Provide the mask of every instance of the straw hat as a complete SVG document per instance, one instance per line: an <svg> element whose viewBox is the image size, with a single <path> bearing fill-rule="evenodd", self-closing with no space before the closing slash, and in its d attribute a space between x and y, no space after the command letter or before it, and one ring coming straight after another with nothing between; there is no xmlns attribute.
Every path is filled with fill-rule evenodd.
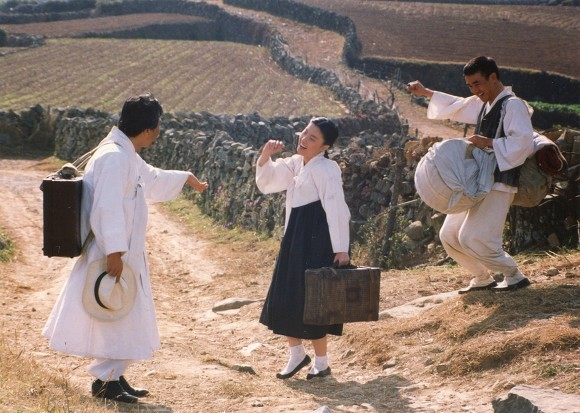
<svg viewBox="0 0 580 413"><path fill-rule="evenodd" d="M106 271L106 258L92 262L89 266L87 277L83 292L82 301L85 309L91 316L104 321L111 321L118 320L125 316L132 308L135 301L137 288L136 281L134 274L130 267L125 263L123 263L123 271L119 282L116 282L116 278L108 275Z"/></svg>

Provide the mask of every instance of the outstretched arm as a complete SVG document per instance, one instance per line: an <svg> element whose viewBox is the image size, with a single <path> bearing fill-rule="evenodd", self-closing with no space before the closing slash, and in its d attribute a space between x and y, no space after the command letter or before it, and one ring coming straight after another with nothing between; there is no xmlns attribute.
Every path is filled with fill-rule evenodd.
<svg viewBox="0 0 580 413"><path fill-rule="evenodd" d="M434 95L434 91L425 87L420 81L416 80L407 84L406 89L409 92L417 96L422 96L430 98Z"/></svg>
<svg viewBox="0 0 580 413"><path fill-rule="evenodd" d="M192 173L191 174L187 179L186 183L195 190L199 192L201 192L205 191L208 187L208 183L199 181L197 177Z"/></svg>

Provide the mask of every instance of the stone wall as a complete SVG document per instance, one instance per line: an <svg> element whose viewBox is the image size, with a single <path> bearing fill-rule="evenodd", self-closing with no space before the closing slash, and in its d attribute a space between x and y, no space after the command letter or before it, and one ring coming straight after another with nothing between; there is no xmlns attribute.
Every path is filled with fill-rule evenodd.
<svg viewBox="0 0 580 413"><path fill-rule="evenodd" d="M155 24L127 29L102 32L88 32L82 34L76 37L92 38L96 37L101 38L130 39L164 39L181 40L204 41L221 40L221 25L214 20L203 21L191 23Z"/></svg>
<svg viewBox="0 0 580 413"><path fill-rule="evenodd" d="M14 148L17 147L41 149L48 149L54 147L54 133L51 120L50 110L38 105L27 110L17 113L13 111L0 112L0 146L10 147Z"/></svg>
<svg viewBox="0 0 580 413"><path fill-rule="evenodd" d="M280 139L287 144L282 156L290 156L294 151L297 133L307 125L309 117L285 117L263 118L257 114L241 115L214 115L207 113L164 114L160 136L156 144L142 152L143 159L160 168L190 170L210 184L209 190L202 194L186 192L207 214L226 226L238 226L275 236L281 235L284 221L284 194L262 195L254 184L256 160L261 146L269 139ZM386 213L394 203L398 213L395 231L387 240L393 244L388 257L380 257L388 266L409 266L444 256L436 236L444 215L436 213L417 198L413 180L415 167L435 139L405 141L395 132L384 133L389 127L388 118L362 118L357 116L335 119L343 133L329 156L341 166L346 199L351 211L353 240L378 260L384 237ZM54 143L56 157L72 161L95 146L117 121L117 116L88 109L47 109L37 106L19 114L12 112L0 112L0 142L14 147L28 145L39 147L34 142ZM578 236L574 212L579 207L574 201L577 190L574 181L560 189L561 196L539 208L513 208L510 217L516 229L511 236L513 252L537 246L578 246ZM403 166L396 202L392 198L397 180L395 164L402 160ZM575 166L569 170L578 177L580 159L576 159ZM397 159L397 148L404 147L404 159ZM569 143L580 142L579 137L568 139ZM562 195L566 191L570 196Z"/></svg>
<svg viewBox="0 0 580 413"><path fill-rule="evenodd" d="M197 195L196 200L204 211L225 225L237 225L271 234L280 233L283 225L283 195L264 196L258 192L254 182L256 160L261 146L270 139L279 139L286 143L286 148L282 156L289 156L294 153L297 132L302 131L309 121L309 117L278 117L266 119L257 114L243 115L214 115L206 113L181 113L164 115L161 134L155 145L143 151L142 156L153 165L166 169L183 169L190 170L210 184L210 189L202 195ZM341 137L329 155L343 167L347 201L350 207L354 221L366 221L390 202L390 188L393 179L387 162L383 161L381 170L364 166L373 158L389 153L389 148L399 144L400 137L395 133L386 134L382 131L393 128L394 124L388 125L389 118L371 118L349 117L334 119L341 131ZM115 123L115 116L90 110L67 109L53 111L51 126L54 131L55 155L63 159L71 161L88 151L98 143ZM406 177L404 197L411 198L415 196L411 173Z"/></svg>
<svg viewBox="0 0 580 413"><path fill-rule="evenodd" d="M466 95L466 88L462 73L464 64L421 62L422 63L390 59L370 58L366 57L360 59L353 64L354 68L362 71L369 76L383 79L396 78L405 83L413 80L420 79L435 89L462 96ZM565 76L546 72L518 69L500 68L502 80L506 85L511 85L519 96L526 100L551 103L576 104L580 95L580 80Z"/></svg>
<svg viewBox="0 0 580 413"><path fill-rule="evenodd" d="M334 31L340 34L345 38L345 42L343 50L343 60L349 64L354 63L358 58L362 50L362 45L357 35L355 23L349 17L338 14L332 11L326 10L289 0L224 0L224 3L239 7L267 11L268 13L309 25L313 25L326 30Z"/></svg>
<svg viewBox="0 0 580 413"><path fill-rule="evenodd" d="M236 41L269 47L273 60L292 74L328 88L348 106L353 115L335 120L339 125L341 136L330 156L341 165L347 202L351 211L354 238L377 256L384 238L384 219L389 207L393 206L398 210L396 232L389 237L391 255L382 261L397 266L416 264L429 257L437 256L433 251L441 248L436 242L438 229L443 216L435 213L417 198L413 184L414 169L418 160L432 142L405 141L406 132L398 117L386 108L372 101L365 101L353 90L342 85L334 73L320 68L310 67L290 55L285 41L279 33L266 25L226 13L217 6L173 0L160 5L156 2L131 1L112 5L102 12L115 14L154 11L190 13L219 22L218 31L224 40ZM258 114L218 116L206 113L181 113L164 115L161 137L153 147L144 151L141 156L153 165L163 168L188 169L209 182L211 188L202 195L189 193L205 212L225 225L237 225L274 235L281 234L284 216L283 194L264 196L258 192L254 182L256 160L259 148L270 138L283 140L287 146L283 157L294 153L296 134L306 126L308 118L262 118ZM56 156L71 161L95 146L116 122L116 116L88 109L47 109L37 106L19 114L8 112L0 113L0 145L54 148ZM551 235L572 238L569 228L558 232L563 223L546 218L536 232L533 224L535 245L546 245ZM400 179L396 176L394 164L404 162ZM397 154L404 143L407 149L404 161ZM391 199L394 192L400 194L395 201ZM395 182L400 182L395 191Z"/></svg>

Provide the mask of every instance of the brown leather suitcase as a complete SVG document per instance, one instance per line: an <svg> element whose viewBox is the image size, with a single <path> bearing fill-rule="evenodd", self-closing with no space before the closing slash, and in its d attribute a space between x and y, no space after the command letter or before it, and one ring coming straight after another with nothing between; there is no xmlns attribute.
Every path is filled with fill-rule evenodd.
<svg viewBox="0 0 580 413"><path fill-rule="evenodd" d="M380 268L349 266L341 268L332 268L328 267L316 269L309 269L305 271L305 280L306 290L303 323L311 325L328 325L364 321L378 321L380 283Z"/></svg>
<svg viewBox="0 0 580 413"><path fill-rule="evenodd" d="M82 177L73 177L69 179L64 179L57 175L51 175L44 179L40 187L43 193L43 252L46 257L75 257L81 254L82 248L81 230L80 226L82 186Z"/></svg>

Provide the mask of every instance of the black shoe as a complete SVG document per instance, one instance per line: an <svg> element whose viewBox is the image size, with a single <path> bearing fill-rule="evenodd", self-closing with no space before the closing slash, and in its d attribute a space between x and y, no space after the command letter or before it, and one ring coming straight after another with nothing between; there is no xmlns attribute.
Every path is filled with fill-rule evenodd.
<svg viewBox="0 0 580 413"><path fill-rule="evenodd" d="M493 281L493 282L487 285L473 287L475 286L469 286L465 288L458 290L459 295L460 294L465 294L470 292L477 291L490 290L497 286L497 282Z"/></svg>
<svg viewBox="0 0 580 413"><path fill-rule="evenodd" d="M124 377L125 376L120 376L119 378L119 382L122 388L130 395L140 398L140 397L144 397L149 395L149 391L145 389L135 388L134 388L128 383Z"/></svg>
<svg viewBox="0 0 580 413"><path fill-rule="evenodd" d="M306 378L308 379L306 380L310 380L317 377L325 377L331 374L331 368L329 367L325 368L327 369L317 372L319 373L314 374L308 373Z"/></svg>
<svg viewBox="0 0 580 413"><path fill-rule="evenodd" d="M105 382L98 379L92 383L91 391L93 396L106 399L117 402L130 403L137 403L138 398L134 396L129 394L123 389L118 381L109 381Z"/></svg>
<svg viewBox="0 0 580 413"><path fill-rule="evenodd" d="M307 354L300 364L293 369L290 373L285 374L277 373L276 376L279 379L287 379L292 377L293 376L300 370L311 362L311 359Z"/></svg>
<svg viewBox="0 0 580 413"><path fill-rule="evenodd" d="M528 278L525 278L514 284L505 286L506 287L496 287L492 289L492 290L496 292L513 291L527 287L532 284L531 283Z"/></svg>

